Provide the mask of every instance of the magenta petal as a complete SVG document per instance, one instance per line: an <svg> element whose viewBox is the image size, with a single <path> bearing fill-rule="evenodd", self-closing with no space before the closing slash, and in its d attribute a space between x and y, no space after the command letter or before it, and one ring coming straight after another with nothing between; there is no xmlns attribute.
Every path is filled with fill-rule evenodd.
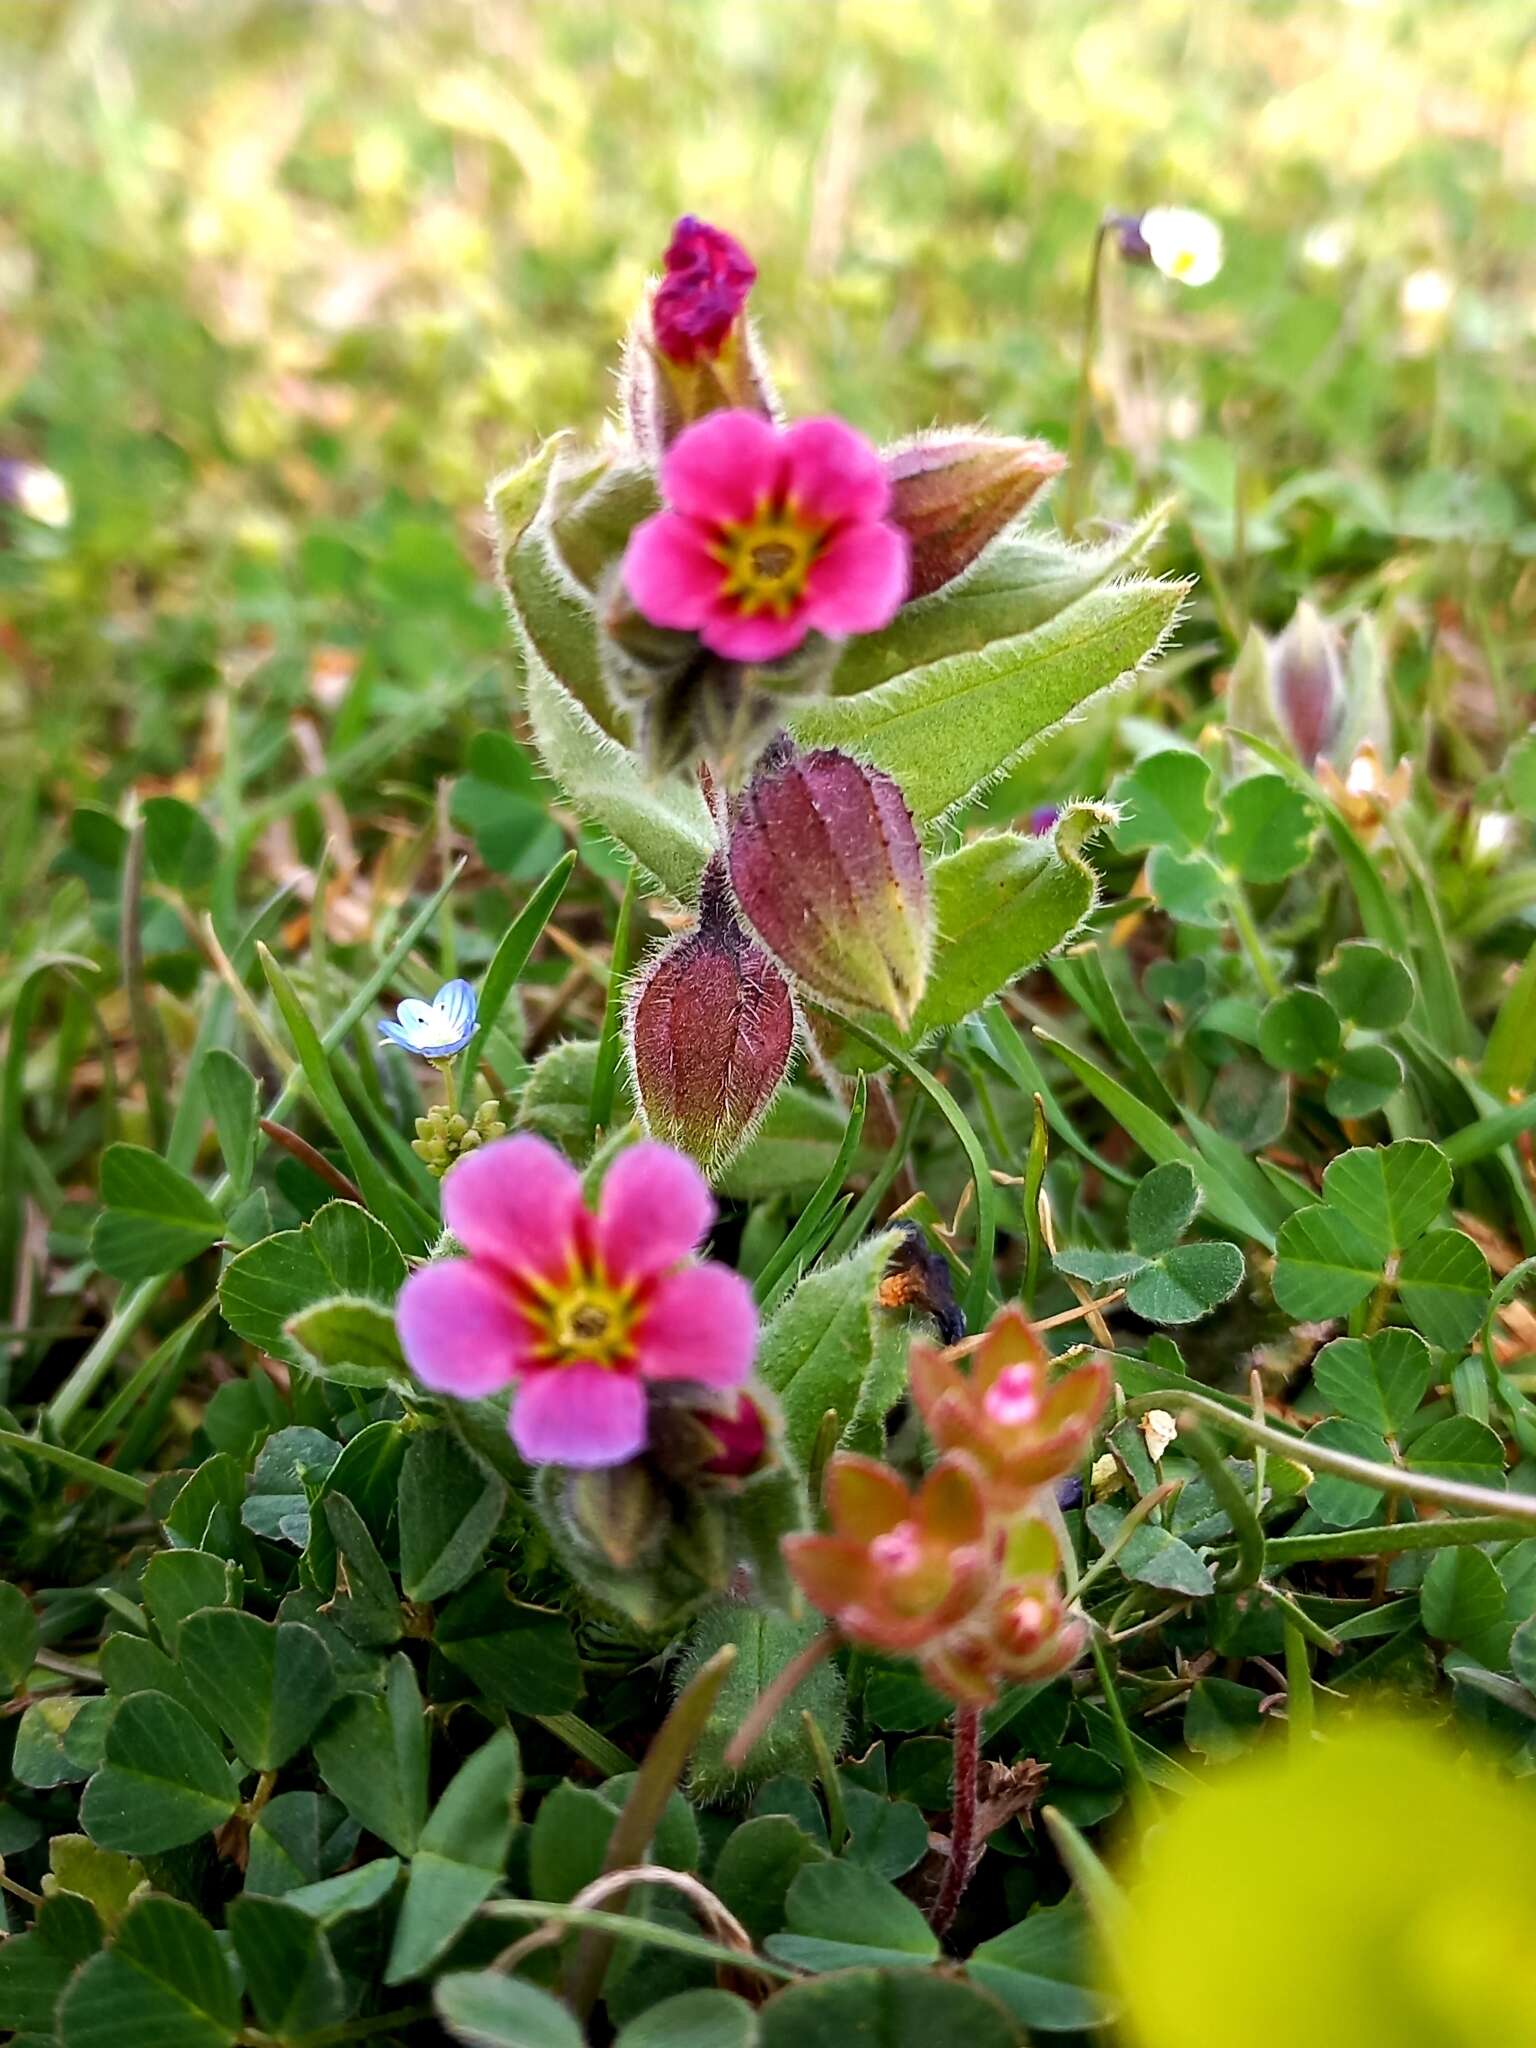
<svg viewBox="0 0 1536 2048"><path fill-rule="evenodd" d="M811 623L804 605L782 619L769 612L749 615L739 610L733 601L727 600L713 604L698 629L705 646L728 660L744 662L767 662L790 652L805 639Z"/></svg>
<svg viewBox="0 0 1536 2048"><path fill-rule="evenodd" d="M520 1454L529 1463L592 1468L623 1464L644 1448L647 1438L647 1408L645 1392L640 1380L587 1363L540 1370L525 1377L518 1390L510 1420L510 1434Z"/></svg>
<svg viewBox="0 0 1536 2048"><path fill-rule="evenodd" d="M442 1259L412 1272L405 1281L396 1305L397 1330L407 1361L418 1378L431 1389L471 1401L501 1390L517 1377L532 1352L532 1335L497 1274L469 1259Z"/></svg>
<svg viewBox="0 0 1536 2048"><path fill-rule="evenodd" d="M636 608L655 625L691 631L700 626L711 603L716 599L725 579L721 565L710 555L706 533L696 522L664 510L645 519L630 535L623 561L623 579Z"/></svg>
<svg viewBox="0 0 1536 2048"><path fill-rule="evenodd" d="M583 1205L580 1176L549 1142L527 1133L495 1141L462 1157L447 1174L442 1189L443 1218L449 1229L472 1252L511 1270L555 1278L568 1272Z"/></svg>
<svg viewBox="0 0 1536 2048"><path fill-rule="evenodd" d="M910 580L909 549L905 535L888 524L850 527L833 539L813 565L808 581L803 613L812 625L829 635L840 636L870 632L888 624L904 601Z"/></svg>
<svg viewBox="0 0 1536 2048"><path fill-rule="evenodd" d="M872 444L844 422L829 416L800 421L780 436L781 455L786 467L786 494L807 517L822 525L875 522L884 516L890 500L890 484L884 464Z"/></svg>
<svg viewBox="0 0 1536 2048"><path fill-rule="evenodd" d="M684 1379L716 1387L737 1386L750 1375L755 1352L758 1320L752 1289L740 1275L720 1264L710 1262L687 1267L660 1280L635 1339L641 1374L650 1379Z"/></svg>
<svg viewBox="0 0 1536 2048"><path fill-rule="evenodd" d="M599 1202L597 1232L599 1254L610 1278L620 1283L656 1275L688 1256L707 1233L717 1211L706 1182L692 1161L664 1144L645 1140L623 1151L607 1171Z"/></svg>
<svg viewBox="0 0 1536 2048"><path fill-rule="evenodd" d="M670 447L661 466L661 484L664 500L676 511L712 526L749 520L761 498L773 497L781 468L778 431L767 421L750 412L735 409L714 412L686 429Z"/></svg>

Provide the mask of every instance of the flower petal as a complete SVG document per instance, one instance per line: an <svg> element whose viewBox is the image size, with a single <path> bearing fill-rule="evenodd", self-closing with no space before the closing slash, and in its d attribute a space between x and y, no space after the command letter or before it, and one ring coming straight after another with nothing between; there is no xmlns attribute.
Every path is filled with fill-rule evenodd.
<svg viewBox="0 0 1536 2048"><path fill-rule="evenodd" d="M635 1336L640 1374L649 1379L683 1379L718 1387L735 1386L749 1376L755 1352L758 1318L751 1288L741 1276L721 1264L709 1262L687 1267L660 1280Z"/></svg>
<svg viewBox="0 0 1536 2048"><path fill-rule="evenodd" d="M698 629L725 581L721 565L709 554L707 533L697 522L663 510L640 523L631 534L623 561L623 578L631 600L647 620L656 625L683 630Z"/></svg>
<svg viewBox="0 0 1536 2048"><path fill-rule="evenodd" d="M415 998L408 998L401 1001L397 1007L397 1015L402 1026L414 1036L432 1031L434 1025L433 1005Z"/></svg>
<svg viewBox="0 0 1536 2048"><path fill-rule="evenodd" d="M592 1469L625 1463L643 1449L647 1439L647 1404L642 1382L590 1363L580 1363L533 1372L522 1380L513 1407L509 1429L518 1451L527 1462Z"/></svg>
<svg viewBox="0 0 1536 2048"><path fill-rule="evenodd" d="M664 499L674 510L714 526L748 520L760 500L774 496L781 472L780 437L775 427L757 415L738 408L713 412L685 430L671 446L661 464L661 486Z"/></svg>
<svg viewBox="0 0 1536 2048"><path fill-rule="evenodd" d="M472 1033L476 1021L477 1003L473 986L466 980L460 978L451 981L439 989L434 999L433 1007L454 1035L466 1035Z"/></svg>
<svg viewBox="0 0 1536 2048"><path fill-rule="evenodd" d="M799 1532L782 1538L784 1563L798 1586L822 1613L834 1614L863 1596L870 1574L865 1546L840 1537Z"/></svg>
<svg viewBox="0 0 1536 2048"><path fill-rule="evenodd" d="M890 485L885 466L875 447L851 426L836 417L817 417L796 423L781 435L779 444L786 471L785 486L789 499L810 519L820 525L874 522L885 516L890 498Z"/></svg>
<svg viewBox="0 0 1536 2048"><path fill-rule="evenodd" d="M398 1045L408 1051L415 1051L415 1045L412 1034L394 1020L381 1020L378 1027L382 1038Z"/></svg>
<svg viewBox="0 0 1536 2048"><path fill-rule="evenodd" d="M910 579L910 550L906 536L890 524L852 526L833 538L810 569L802 612L811 624L830 635L841 636L875 631L889 623L906 597Z"/></svg>
<svg viewBox="0 0 1536 2048"><path fill-rule="evenodd" d="M865 1544L892 1529L912 1515L913 1500L904 1482L891 1468L871 1458L851 1453L838 1453L828 1464L823 1491L830 1519L839 1536Z"/></svg>
<svg viewBox="0 0 1536 2048"><path fill-rule="evenodd" d="M697 628L704 645L728 660L747 662L768 662L792 651L806 638L811 622L807 606L803 602L782 619L771 612L749 614L741 610L733 598L713 602Z"/></svg>
<svg viewBox="0 0 1536 2048"><path fill-rule="evenodd" d="M579 1175L548 1142L531 1134L520 1134L493 1142L461 1157L444 1179L442 1193L443 1217L449 1229L472 1252L508 1270L559 1279L568 1273L584 1207Z"/></svg>
<svg viewBox="0 0 1536 2048"><path fill-rule="evenodd" d="M645 1140L624 1150L606 1172L598 1208L597 1241L599 1254L610 1278L618 1283L657 1275L687 1257L698 1245L714 1221L716 1209L705 1180L691 1160L666 1145Z"/></svg>
<svg viewBox="0 0 1536 2048"><path fill-rule="evenodd" d="M533 1336L498 1275L471 1259L443 1259L414 1270L406 1279L396 1305L396 1322L402 1348L414 1373L427 1387L468 1400L479 1399L512 1383L532 1354Z"/></svg>

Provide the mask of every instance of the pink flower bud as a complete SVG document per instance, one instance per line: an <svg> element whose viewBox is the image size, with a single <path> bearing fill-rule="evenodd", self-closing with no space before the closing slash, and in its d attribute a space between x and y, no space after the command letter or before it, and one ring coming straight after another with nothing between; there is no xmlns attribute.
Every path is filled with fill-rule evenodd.
<svg viewBox="0 0 1536 2048"><path fill-rule="evenodd" d="M743 1478L755 1472L764 1464L768 1451L768 1432L762 1409L750 1393L741 1392L717 1397L715 1405L697 1410L699 1418L718 1446L716 1453L701 1469L712 1477Z"/></svg>
<svg viewBox="0 0 1536 2048"><path fill-rule="evenodd" d="M1271 651L1271 688L1275 710L1292 750L1303 764L1311 768L1329 749L1337 735L1346 707L1346 689L1337 634L1307 600L1302 600Z"/></svg>
<svg viewBox="0 0 1536 2048"><path fill-rule="evenodd" d="M727 850L731 882L742 911L764 945L808 991L837 1008L884 1011L906 1030L925 985L933 925L928 884L912 816L893 779L834 749L798 755L786 738L767 749L743 795Z"/></svg>
<svg viewBox="0 0 1536 2048"><path fill-rule="evenodd" d="M644 971L629 1011L627 1039L636 1093L651 1133L691 1156L713 1177L745 1143L785 1079L793 1044L796 1017L789 986L767 955L744 933L732 909L719 857L707 867L701 891L698 926L670 941Z"/></svg>
<svg viewBox="0 0 1536 2048"><path fill-rule="evenodd" d="M939 590L960 575L1016 519L1045 483L1065 469L1065 458L1043 441L998 438L979 434L934 435L895 451L886 458L892 493L888 518L906 533L911 544L911 599Z"/></svg>
<svg viewBox="0 0 1536 2048"><path fill-rule="evenodd" d="M675 363L688 364L718 355L742 312L758 271L743 246L727 233L690 215L678 219L663 259L665 274L652 303L652 323L658 350Z"/></svg>

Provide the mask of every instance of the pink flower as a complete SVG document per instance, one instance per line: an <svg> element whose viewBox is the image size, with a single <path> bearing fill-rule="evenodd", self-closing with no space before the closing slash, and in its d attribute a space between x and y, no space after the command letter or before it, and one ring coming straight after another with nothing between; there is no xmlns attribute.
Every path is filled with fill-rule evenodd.
<svg viewBox="0 0 1536 2048"><path fill-rule="evenodd" d="M666 1146L646 1141L628 1149L609 1167L595 1214L586 1208L579 1174L544 1139L517 1134L462 1157L443 1182L444 1220L470 1256L434 1261L409 1275L397 1305L397 1325L407 1361L426 1386L471 1401L516 1383L510 1434L528 1463L597 1468L625 1463L645 1447L648 1434L646 1381L677 1380L731 1388L749 1376L756 1342L757 1315L748 1283L724 1266L692 1257L716 1213L706 1183L692 1162Z"/></svg>
<svg viewBox="0 0 1536 2048"><path fill-rule="evenodd" d="M663 458L659 479L665 508L635 528L622 564L625 583L638 610L655 625L696 632L706 647L730 661L763 662L788 654L814 629L833 637L863 633L886 626L906 597L910 572L908 539L887 519L891 487L877 450L837 418L807 419L784 430L743 409L714 412L682 432Z"/></svg>
<svg viewBox="0 0 1536 2048"><path fill-rule="evenodd" d="M718 355L743 308L758 271L742 245L727 233L690 215L678 219L663 260L666 273L652 302L652 326L658 349L668 358L683 365Z"/></svg>

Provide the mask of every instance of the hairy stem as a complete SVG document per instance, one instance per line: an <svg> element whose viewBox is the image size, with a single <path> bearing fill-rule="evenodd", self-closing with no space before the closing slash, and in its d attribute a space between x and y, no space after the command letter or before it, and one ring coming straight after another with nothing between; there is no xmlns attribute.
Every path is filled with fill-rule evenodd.
<svg viewBox="0 0 1536 2048"><path fill-rule="evenodd" d="M953 1804L949 1856L941 1886L929 1917L933 1932L941 1938L949 1931L970 1878L975 1858L981 1711L976 1705L957 1708L954 1722Z"/></svg>

